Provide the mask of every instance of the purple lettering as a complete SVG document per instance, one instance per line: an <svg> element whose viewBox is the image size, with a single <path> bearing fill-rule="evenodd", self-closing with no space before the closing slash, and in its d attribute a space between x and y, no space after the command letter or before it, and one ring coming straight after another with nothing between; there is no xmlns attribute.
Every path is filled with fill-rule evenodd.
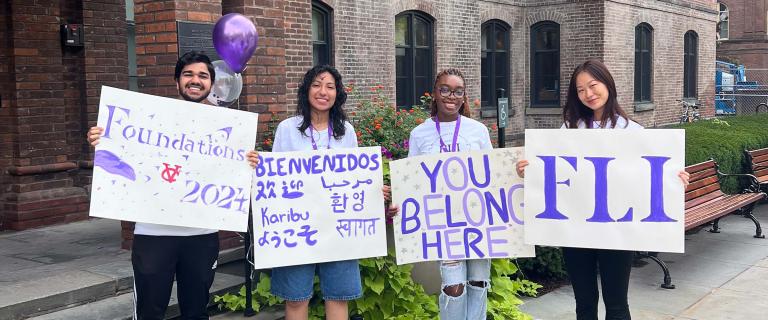
<svg viewBox="0 0 768 320"><path fill-rule="evenodd" d="M436 214L441 214L449 215L450 211L449 205L447 208L449 210L443 209L429 209L429 200L436 199L441 199L444 195L438 194L423 195L424 214L428 231L429 230L445 229L447 225L433 224L431 221L430 216ZM446 196L446 204L447 206L450 198Z"/></svg>
<svg viewBox="0 0 768 320"><path fill-rule="evenodd" d="M430 180L430 189L432 193L436 193L436 179L438 171L443 161L439 160L436 164L434 170L430 170L430 169L426 167L426 164L422 162L421 165L422 168L425 173Z"/></svg>
<svg viewBox="0 0 768 320"><path fill-rule="evenodd" d="M484 224L486 219L486 208L484 204L483 197L482 193L476 189L472 188L467 190L464 194L463 199L463 211L466 219L469 224L475 227L478 227ZM474 203L475 205L480 207L480 212L481 212L479 221L475 221L472 216L472 212L469 212L475 208L468 208L468 204L470 203L469 196L472 194L476 195L477 202ZM466 223L463 224L466 225Z"/></svg>
<svg viewBox="0 0 768 320"><path fill-rule="evenodd" d="M403 235L412 233L420 229L421 223L418 217L420 207L418 202L412 198L408 198L404 200L401 206L402 215L401 224L401 232ZM413 215L409 215L409 204L412 204L414 207L414 211ZM414 227L409 229L407 225L409 221L414 221L415 223Z"/></svg>
<svg viewBox="0 0 768 320"><path fill-rule="evenodd" d="M460 158L456 157L451 157L446 159L443 167L443 175L445 180L446 186L453 191L461 191L466 189L468 184L467 169L466 165ZM458 186L453 183L450 179L449 172L449 162L457 162L461 166L461 170L463 179L462 183Z"/></svg>
<svg viewBox="0 0 768 320"><path fill-rule="evenodd" d="M473 159L471 157L468 159L469 175L474 185L478 188L484 188L488 186L490 182L490 171L489 158L487 154L483 156L483 171L485 174L485 180L483 183L479 183L476 178L475 175L473 163Z"/></svg>
<svg viewBox="0 0 768 320"><path fill-rule="evenodd" d="M427 232L423 232L422 235L423 257L423 259L429 259L428 250L431 246L432 247L437 249L437 258L442 258L442 254L441 235L440 231L435 231L435 242L433 243L428 242L427 237Z"/></svg>
<svg viewBox="0 0 768 320"><path fill-rule="evenodd" d="M468 259L470 256L470 249L480 258L486 257L485 256L481 249L477 249L477 244L482 241L483 236L482 232L478 229L474 228L465 228L464 232L465 254ZM475 238L471 240L469 234L474 234Z"/></svg>
<svg viewBox="0 0 768 320"><path fill-rule="evenodd" d="M643 156L642 158L648 161L651 167L651 186L650 195L651 199L650 208L651 211L649 216L641 220L643 222L677 222L666 214L664 206L663 189L663 171L664 163L670 159L669 157L647 156Z"/></svg>
<svg viewBox="0 0 768 320"><path fill-rule="evenodd" d="M450 235L453 234L459 233L463 230L459 229L450 229L443 232L445 240L446 253L448 258L453 259L461 259L465 257L460 254L456 255L452 254L451 248L455 246L461 246L462 242L460 241L451 241Z"/></svg>
<svg viewBox="0 0 768 320"><path fill-rule="evenodd" d="M585 157L585 160L592 162L595 168L595 192L594 199L595 209L592 217L585 220L589 222L614 222L608 210L607 168L609 162L615 159L610 157Z"/></svg>
<svg viewBox="0 0 768 320"><path fill-rule="evenodd" d="M503 225L498 226L491 226L487 228L485 233L486 235L486 241L488 244L488 255L491 257L505 257L509 254L505 252L497 252L493 249L496 244L500 245L508 243L508 241L502 237L502 238L498 239L494 239L492 233L496 231L503 231L507 230L507 226Z"/></svg>
<svg viewBox="0 0 768 320"><path fill-rule="evenodd" d="M508 191L507 196L507 201L509 205L510 214L509 215L514 222L519 225L524 225L523 219L519 219L515 213L513 201L513 196L515 191L520 190L524 190L524 184L516 184L511 187ZM524 207L524 204L521 202L519 205L520 209Z"/></svg>
<svg viewBox="0 0 768 320"><path fill-rule="evenodd" d="M114 112L116 107L111 105L107 105L108 113L108 117L107 124L106 124L103 136L105 138L111 139L110 135L113 121L114 117ZM126 117L126 118L130 116L130 109L119 107L119 109L123 111L125 113ZM117 120L113 122L117 122L119 124L121 124L121 120Z"/></svg>
<svg viewBox="0 0 768 320"><path fill-rule="evenodd" d="M504 188L499 188L499 193L500 205L494 197L492 192L488 191L484 192L485 202L485 207L487 207L488 213L489 225L494 225L493 212L493 208L497 212L500 219L505 223L509 223L509 216L507 196L505 192Z"/></svg>
<svg viewBox="0 0 768 320"><path fill-rule="evenodd" d="M556 172L556 156L536 156L544 162L544 184L545 208L543 212L536 215L536 218L545 219L567 220L568 218L557 209L557 184L564 184L570 186L570 181L569 179L559 182L557 181ZM565 160L572 166L575 171L577 170L577 162L576 157L564 156L559 157Z"/></svg>

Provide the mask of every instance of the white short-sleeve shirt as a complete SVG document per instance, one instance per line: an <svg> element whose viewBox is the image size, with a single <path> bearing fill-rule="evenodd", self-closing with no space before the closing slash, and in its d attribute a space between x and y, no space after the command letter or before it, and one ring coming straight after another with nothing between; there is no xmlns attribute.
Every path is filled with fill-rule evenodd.
<svg viewBox="0 0 768 320"><path fill-rule="evenodd" d="M409 141L409 157L421 155L440 153L440 138L449 149L453 140L454 131L456 126L457 121L447 122L440 122L440 134L439 136L434 121L430 118L425 121L411 131ZM473 119L461 116L461 122L458 134L457 143L458 151L488 150L493 148L487 127L482 123Z"/></svg>
<svg viewBox="0 0 768 320"><path fill-rule="evenodd" d="M312 137L317 145L318 150L323 150L328 148L329 144L331 149L350 148L356 148L358 144L354 128L349 122L345 122L345 134L341 139L337 140L332 136L329 138L327 129L319 131L308 128L302 134L298 129L304 118L300 116L294 116L280 122L275 132L272 152L306 151L313 150Z"/></svg>
<svg viewBox="0 0 768 320"><path fill-rule="evenodd" d="M625 118L621 116L617 116L617 125L613 129L643 129L643 126L634 121ZM579 120L577 127L580 129L587 129L586 123L581 120ZM593 121L592 128L601 128L599 119L598 121ZM607 120L605 128L612 128L612 121L609 119ZM568 128L564 122L560 129Z"/></svg>

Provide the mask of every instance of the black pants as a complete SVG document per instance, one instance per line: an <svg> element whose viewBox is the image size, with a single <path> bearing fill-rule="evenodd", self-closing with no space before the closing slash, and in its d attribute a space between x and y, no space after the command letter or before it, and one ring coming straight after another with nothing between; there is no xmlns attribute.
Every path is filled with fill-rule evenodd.
<svg viewBox="0 0 768 320"><path fill-rule="evenodd" d="M133 242L132 259L134 274L135 319L140 320L161 320L165 318L165 312L169 302L175 276L177 284L177 295L182 319L208 319L207 306L209 299L209 290L213 282L219 249L218 232L204 235L190 236L157 236L135 235Z"/></svg>
<svg viewBox="0 0 768 320"><path fill-rule="evenodd" d="M606 320L631 320L628 303L628 296L629 279L633 257L633 251L607 250L575 248L562 248L567 271L572 284L576 301L577 320L598 320L598 305L599 295L597 285L597 274L599 270L604 303L606 310Z"/></svg>

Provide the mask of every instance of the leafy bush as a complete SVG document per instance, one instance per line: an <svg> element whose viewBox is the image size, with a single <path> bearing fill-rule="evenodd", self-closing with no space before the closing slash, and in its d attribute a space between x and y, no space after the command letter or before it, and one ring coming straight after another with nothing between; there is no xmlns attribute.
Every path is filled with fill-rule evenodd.
<svg viewBox="0 0 768 320"><path fill-rule="evenodd" d="M351 86L346 89L353 96L355 101L359 101L354 112L350 112L352 123L355 128L359 146L380 146L382 150L382 156L388 159L401 159L407 157L409 147L408 142L410 131L429 117L428 109L432 98L427 94L421 98L421 105L412 107L408 110L402 109L398 110L383 92L383 86L375 86L371 88L372 93L369 99L363 99L356 89Z"/></svg>
<svg viewBox="0 0 768 320"><path fill-rule="evenodd" d="M411 276L412 265L397 266L394 254L394 248L390 248L388 256L360 260L360 268L363 285L363 297L356 300L350 301L349 308L352 314L360 314L365 320L388 319L436 319L438 315L437 297L427 295L422 286L414 282Z"/></svg>
<svg viewBox="0 0 768 320"><path fill-rule="evenodd" d="M557 247L536 246L536 256L532 258L518 258L516 261L523 275L536 279L563 279L567 278L567 272L566 272L561 249Z"/></svg>
<svg viewBox="0 0 768 320"><path fill-rule="evenodd" d="M745 173L750 171L743 152L746 148L750 150L768 147L768 114L737 116L720 119L706 120L680 125L670 126L674 128L685 128L686 142L686 166L706 161L713 158L717 161L722 172L729 173ZM732 179L721 179L722 187L726 192L735 193L740 191L745 187L746 179Z"/></svg>

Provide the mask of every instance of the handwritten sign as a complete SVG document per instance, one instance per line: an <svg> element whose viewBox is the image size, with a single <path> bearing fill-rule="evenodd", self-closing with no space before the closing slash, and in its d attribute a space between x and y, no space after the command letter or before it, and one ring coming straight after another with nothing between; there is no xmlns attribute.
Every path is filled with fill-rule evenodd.
<svg viewBox="0 0 768 320"><path fill-rule="evenodd" d="M400 205L400 213L394 220L397 264L437 260L455 260L489 258L530 257L535 255L533 246L525 245L523 240L523 214L522 210L523 190L522 180L515 173L515 163L522 154L522 147L487 151L452 153L416 157L395 161L390 164L393 190L393 202Z"/></svg>
<svg viewBox="0 0 768 320"><path fill-rule="evenodd" d="M252 194L254 242L256 259L254 265L256 269L382 256L387 255L383 194L382 160L379 147L336 149L304 152L260 153L261 161L254 173Z"/></svg>
<svg viewBox="0 0 768 320"><path fill-rule="evenodd" d="M542 130L530 129L525 131L526 141L525 153L530 164L525 172L525 243L542 245L663 252L684 252L684 187L677 174L684 169L684 131L671 129L621 130L600 129L580 130Z"/></svg>
<svg viewBox="0 0 768 320"><path fill-rule="evenodd" d="M258 114L216 107L174 99L154 96L108 87L102 87L97 125L105 129L95 151L90 216L167 225L238 231L246 231L252 169L245 160L245 154L255 145Z"/></svg>

